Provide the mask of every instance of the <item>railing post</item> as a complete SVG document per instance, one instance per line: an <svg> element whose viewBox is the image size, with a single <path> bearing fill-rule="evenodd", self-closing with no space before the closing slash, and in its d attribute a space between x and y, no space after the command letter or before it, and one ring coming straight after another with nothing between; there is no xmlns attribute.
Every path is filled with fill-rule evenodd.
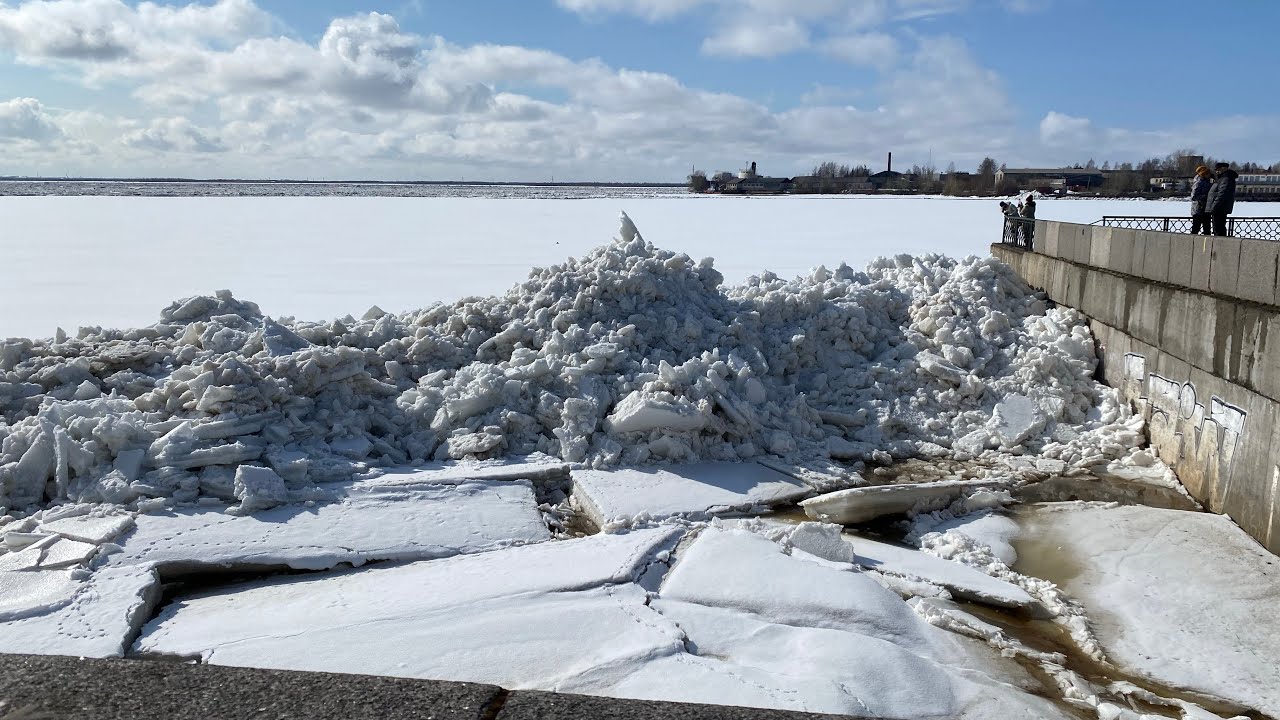
<svg viewBox="0 0 1280 720"><path fill-rule="evenodd" d="M1169 222L1170 218L1166 217L1163 220L1163 232L1169 232Z"/></svg>

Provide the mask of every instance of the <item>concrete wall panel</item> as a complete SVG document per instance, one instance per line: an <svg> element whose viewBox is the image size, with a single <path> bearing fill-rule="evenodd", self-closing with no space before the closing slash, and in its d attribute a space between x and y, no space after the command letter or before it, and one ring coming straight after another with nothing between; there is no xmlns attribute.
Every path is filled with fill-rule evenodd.
<svg viewBox="0 0 1280 720"><path fill-rule="evenodd" d="M1196 239L1189 235L1170 234L1169 268L1166 282L1175 285L1185 287L1190 287L1192 268L1192 243Z"/></svg>
<svg viewBox="0 0 1280 720"><path fill-rule="evenodd" d="M1239 277L1237 290L1238 296L1251 301L1268 305L1277 305L1277 278L1280 273L1280 243L1272 241L1240 239Z"/></svg>
<svg viewBox="0 0 1280 720"><path fill-rule="evenodd" d="M1037 251L1052 257L1059 257L1059 231L1060 223L1053 221L1044 221L1043 227L1039 224L1043 221L1037 221L1036 239Z"/></svg>
<svg viewBox="0 0 1280 720"><path fill-rule="evenodd" d="M1112 228L1109 234L1109 258L1107 264L1098 266L1121 274L1132 274L1134 245L1134 231L1120 228Z"/></svg>
<svg viewBox="0 0 1280 720"><path fill-rule="evenodd" d="M1210 239L1205 236L1190 236L1192 241L1191 248L1191 265L1192 269L1189 287L1198 290L1207 292L1209 289L1212 251L1209 245Z"/></svg>
<svg viewBox="0 0 1280 720"><path fill-rule="evenodd" d="M1171 235L1167 233L1147 231L1143 233L1145 237L1145 250L1141 276L1157 282L1167 282L1170 262L1171 240Z"/></svg>
<svg viewBox="0 0 1280 720"><path fill-rule="evenodd" d="M1094 267L1111 269L1109 263L1110 259L1111 239L1113 229L1109 227L1095 226L1091 230L1091 245L1090 258L1088 264Z"/></svg>
<svg viewBox="0 0 1280 720"><path fill-rule="evenodd" d="M1210 274L1210 291L1220 295L1235 296L1238 285L1240 250L1240 241L1234 238L1214 237L1209 242L1212 255Z"/></svg>
<svg viewBox="0 0 1280 720"><path fill-rule="evenodd" d="M1131 231L1133 239L1133 245L1131 265L1131 274L1138 277L1143 277L1143 270L1146 260L1146 247L1147 233L1144 231Z"/></svg>

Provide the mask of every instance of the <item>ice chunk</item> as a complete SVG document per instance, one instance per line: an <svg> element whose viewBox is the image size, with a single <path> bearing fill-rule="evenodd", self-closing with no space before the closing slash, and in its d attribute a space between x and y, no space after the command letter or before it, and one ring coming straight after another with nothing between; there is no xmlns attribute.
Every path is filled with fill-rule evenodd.
<svg viewBox="0 0 1280 720"><path fill-rule="evenodd" d="M547 456L526 458L519 457L478 461L474 460L451 462L427 463L419 466L395 468L376 471L360 481L359 486L372 486L452 484L467 480L517 480L526 479L537 483L566 481L570 476L570 470L568 465Z"/></svg>
<svg viewBox="0 0 1280 720"><path fill-rule="evenodd" d="M856 563L855 546L841 538L842 526L832 524L812 522L804 522L797 526L788 536L788 544L825 560L841 563Z"/></svg>
<svg viewBox="0 0 1280 720"><path fill-rule="evenodd" d="M676 516L698 518L793 502L809 493L807 487L785 475L756 463L702 463L613 470L577 470L573 472L575 494L589 517L601 527L615 523L625 525L639 518L659 519Z"/></svg>
<svg viewBox="0 0 1280 720"><path fill-rule="evenodd" d="M990 425L992 431L1000 441L1001 445L1006 448L1018 447L1027 439L1044 428L1048 418L1034 401L1024 395L1010 395L997 404Z"/></svg>
<svg viewBox="0 0 1280 720"><path fill-rule="evenodd" d="M1003 607L1025 607L1035 601L1026 591L1017 586L990 576L960 563L941 559L916 550L867 539L850 533L845 535L857 557L855 561L864 568L909 579L920 579L946 588L958 597Z"/></svg>
<svg viewBox="0 0 1280 720"><path fill-rule="evenodd" d="M133 526L133 517L127 513L101 516L85 516L71 517L42 523L39 528L41 532L57 534L69 539L88 543L99 544L110 541Z"/></svg>
<svg viewBox="0 0 1280 720"><path fill-rule="evenodd" d="M885 640L906 648L926 649L928 631L904 602L861 573L837 570L787 557L778 544L749 531L708 528L683 553L664 581L659 594L665 598L753 613L768 622L845 630Z"/></svg>
<svg viewBox="0 0 1280 720"><path fill-rule="evenodd" d="M922 351L917 356L917 361L921 369L929 374L958 386L962 384L967 373L946 359L928 351Z"/></svg>
<svg viewBox="0 0 1280 720"><path fill-rule="evenodd" d="M160 598L160 580L151 569L131 567L119 568L107 567L96 570L86 582L71 580L72 574L64 571L44 571L36 573L14 573L25 576L43 576L56 586L38 612L27 613L22 617L0 622L0 652L67 655L81 657L122 657L129 638L134 637ZM8 578L0 578L0 588L9 588ZM0 589L0 605L4 602L4 591Z"/></svg>
<svg viewBox="0 0 1280 720"><path fill-rule="evenodd" d="M48 570L44 571L0 571L0 642L4 642L8 621L43 613L69 603L83 583L68 571ZM31 652L35 650L35 646L25 648L9 646L3 650L7 652Z"/></svg>
<svg viewBox="0 0 1280 720"><path fill-rule="evenodd" d="M154 564L172 573L204 566L242 567L283 566L299 569L328 569L342 563L359 565L371 560L402 560L444 557L548 540L551 536L538 511L532 488L527 481L461 481L447 484L379 485L375 481L334 489L341 494L337 501L308 508L289 506L263 510L252 516L237 516L196 508L138 516L136 530L122 541L123 551L109 558L113 565Z"/></svg>
<svg viewBox="0 0 1280 720"><path fill-rule="evenodd" d="M669 528L504 549L468 556L305 579L288 578L232 588L171 605L146 627L135 647L136 651L201 656L208 663L406 676L451 677L463 667L479 676L511 684L516 677L534 683L582 675L607 659L616 663L621 659L612 648L616 634L623 633L618 645L644 653L678 651L678 635L659 628L671 627L644 607L645 594L630 583L681 535ZM563 618L576 618L573 632L564 632ZM548 656L547 647L565 650Z"/></svg>
<svg viewBox="0 0 1280 720"><path fill-rule="evenodd" d="M54 569L67 568L85 563L99 550L97 545L63 538L53 543L44 549L39 565L40 569Z"/></svg>
<svg viewBox="0 0 1280 720"><path fill-rule="evenodd" d="M283 479L274 471L268 468L242 465L236 471L234 483L234 495L240 502L235 512L246 515L289 502L288 491Z"/></svg>
<svg viewBox="0 0 1280 720"><path fill-rule="evenodd" d="M697 407L684 398L673 397L668 394L650 394L636 390L618 403L613 412L606 420L605 427L612 433L641 432L657 429L665 429L675 431L692 431L701 429L706 423L706 415Z"/></svg>
<svg viewBox="0 0 1280 720"><path fill-rule="evenodd" d="M885 515L905 513L924 508L939 509L959 497L980 488L1003 485L1005 481L985 480L962 481L956 480L925 483L865 486L843 490L807 499L800 502L807 515L812 518L844 525L863 522Z"/></svg>

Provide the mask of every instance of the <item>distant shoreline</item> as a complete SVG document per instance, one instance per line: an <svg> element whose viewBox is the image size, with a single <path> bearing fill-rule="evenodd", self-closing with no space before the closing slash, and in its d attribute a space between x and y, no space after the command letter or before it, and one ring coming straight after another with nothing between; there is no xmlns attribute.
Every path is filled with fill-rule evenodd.
<svg viewBox="0 0 1280 720"><path fill-rule="evenodd" d="M153 177L126 178L114 177L50 177L28 176L0 176L0 182L99 183L244 184L315 185L337 184L346 185L460 186L495 187L635 187L680 188L686 187L686 183L630 182L544 181L476 181L454 180L305 180L283 179L232 179L224 178L208 179Z"/></svg>

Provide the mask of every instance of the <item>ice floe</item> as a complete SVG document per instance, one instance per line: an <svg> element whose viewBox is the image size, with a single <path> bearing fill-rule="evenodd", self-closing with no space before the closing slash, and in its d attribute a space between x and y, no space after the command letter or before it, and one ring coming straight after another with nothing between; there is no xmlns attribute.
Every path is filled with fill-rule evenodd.
<svg viewBox="0 0 1280 720"><path fill-rule="evenodd" d="M1221 515L1131 506L1066 503L1040 506L1024 531L1067 556L1089 559L1072 565L1070 576L1061 578L1061 584L1088 612L1097 637L1109 658L1116 664L1169 685L1238 702L1270 716L1280 716L1280 667L1269 659L1280 656L1280 629L1273 612L1280 600L1280 559L1269 553L1226 518Z"/></svg>
<svg viewBox="0 0 1280 720"><path fill-rule="evenodd" d="M311 570L328 569L342 563L360 565L369 561L438 558L548 540L551 536L539 513L531 484L525 480L448 481L431 474L407 472L344 485L335 501L273 508L248 516L210 511L206 506L138 516L136 529L121 542L122 550L108 560L115 565L144 564L159 567L168 574L216 568L284 567ZM394 478L394 484L378 484L384 478Z"/></svg>
<svg viewBox="0 0 1280 720"><path fill-rule="evenodd" d="M660 520L671 517L701 520L716 515L792 503L812 492L807 486L777 471L756 463L706 463L609 470L578 470L573 473L575 498L598 526L608 529L626 526L641 520Z"/></svg>

